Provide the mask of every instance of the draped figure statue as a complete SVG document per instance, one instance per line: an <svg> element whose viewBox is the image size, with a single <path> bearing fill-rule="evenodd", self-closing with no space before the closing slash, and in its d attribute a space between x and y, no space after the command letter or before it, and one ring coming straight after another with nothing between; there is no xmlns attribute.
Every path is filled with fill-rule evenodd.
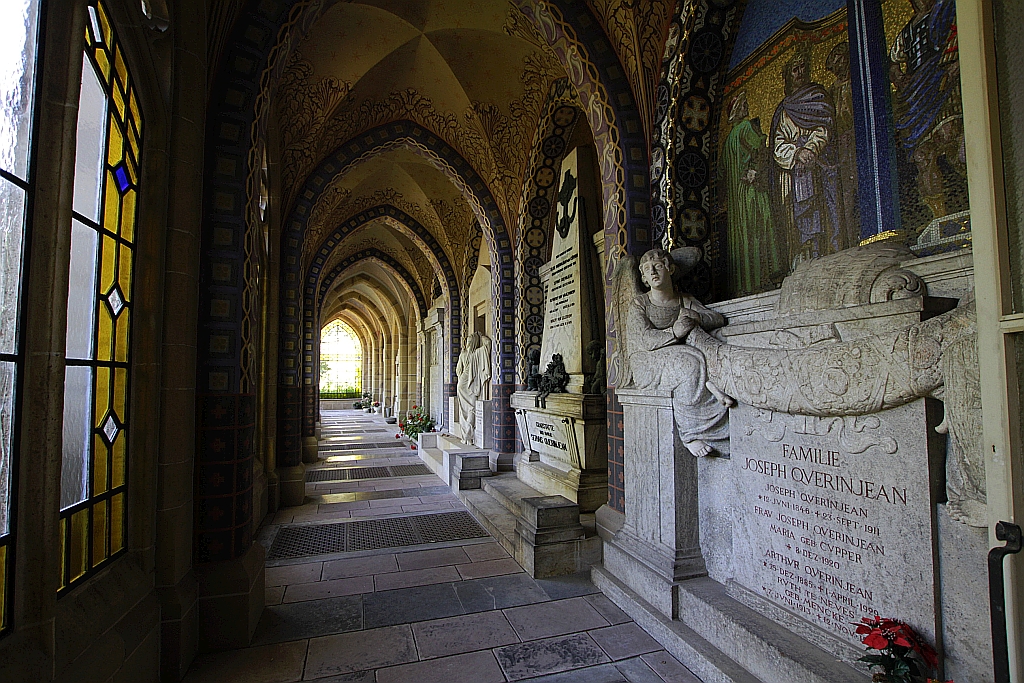
<svg viewBox="0 0 1024 683"><path fill-rule="evenodd" d="M459 436L465 443L473 443L475 431L476 402L484 398L486 385L491 376L490 351L490 340L477 333L468 335L457 363L457 396L459 407Z"/></svg>

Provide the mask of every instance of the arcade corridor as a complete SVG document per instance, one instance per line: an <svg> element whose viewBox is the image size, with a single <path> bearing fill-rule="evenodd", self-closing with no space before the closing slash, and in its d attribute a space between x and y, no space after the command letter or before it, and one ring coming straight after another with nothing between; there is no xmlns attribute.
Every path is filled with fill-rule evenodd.
<svg viewBox="0 0 1024 683"><path fill-rule="evenodd" d="M596 589L585 574L534 581L490 536L372 550L267 559L265 608L250 648L197 657L184 683L288 683L295 681L390 683L496 683L521 680L539 683L695 683L699 681ZM334 469L409 466L421 462L406 440L395 442L393 430L381 417L351 410L324 412L320 462L311 468L304 505L278 512L259 537L272 558L278 533L301 525L428 516L466 509L435 475L398 476L318 483L315 472Z"/></svg>

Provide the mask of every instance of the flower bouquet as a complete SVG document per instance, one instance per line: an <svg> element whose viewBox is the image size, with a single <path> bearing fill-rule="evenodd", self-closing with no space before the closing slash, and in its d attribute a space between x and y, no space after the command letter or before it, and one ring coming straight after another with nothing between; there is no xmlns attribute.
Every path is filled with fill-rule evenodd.
<svg viewBox="0 0 1024 683"><path fill-rule="evenodd" d="M912 628L905 623L894 619L882 618L877 615L872 618L862 618L861 623L856 624L856 633L863 636L862 643L867 646L868 651L878 651L858 658L874 667L882 668L882 672L875 673L872 680L876 683L931 683L934 679L926 677L924 670L933 671L937 669L938 659L935 650L921 639Z"/></svg>
<svg viewBox="0 0 1024 683"><path fill-rule="evenodd" d="M415 441L420 433L432 431L435 425L428 412L414 405L411 410L407 412L405 420L399 422L399 426L403 433L409 438Z"/></svg>

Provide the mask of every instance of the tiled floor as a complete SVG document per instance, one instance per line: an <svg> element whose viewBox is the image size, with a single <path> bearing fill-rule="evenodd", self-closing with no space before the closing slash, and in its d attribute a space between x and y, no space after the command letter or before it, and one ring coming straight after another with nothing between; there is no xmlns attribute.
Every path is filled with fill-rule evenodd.
<svg viewBox="0 0 1024 683"><path fill-rule="evenodd" d="M495 541L484 539L267 562L266 606L250 648L199 656L192 665L185 683L288 683L293 681L391 683L503 683L508 680L546 683L700 683L696 678L594 587L586 575L534 581ZM348 518L379 518L465 509L435 475L307 484L306 505L281 510L263 530L260 537L268 546L280 525L316 523ZM380 418L352 410L325 415L322 445L361 443L365 449L321 452L319 467L375 466L419 463L418 457Z"/></svg>

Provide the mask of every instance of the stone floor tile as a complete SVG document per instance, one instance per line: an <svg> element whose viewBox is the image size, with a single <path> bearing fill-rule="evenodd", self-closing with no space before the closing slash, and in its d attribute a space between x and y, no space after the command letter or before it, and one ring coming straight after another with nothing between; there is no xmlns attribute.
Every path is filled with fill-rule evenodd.
<svg viewBox="0 0 1024 683"><path fill-rule="evenodd" d="M507 646L496 650L495 655L506 676L513 681L600 664L608 662L608 658L592 639L584 632L559 637Z"/></svg>
<svg viewBox="0 0 1024 683"><path fill-rule="evenodd" d="M399 498L386 498L374 500L369 500L370 509L371 508L394 507L399 506L420 504L419 497L401 497Z"/></svg>
<svg viewBox="0 0 1024 683"><path fill-rule="evenodd" d="M628 683L626 677L613 664L603 664L574 670L527 679L524 683Z"/></svg>
<svg viewBox="0 0 1024 683"><path fill-rule="evenodd" d="M453 584L447 583L371 593L363 596L363 612L365 628L429 620L459 615L466 612L453 588Z"/></svg>
<svg viewBox="0 0 1024 683"><path fill-rule="evenodd" d="M324 513L346 511L365 510L370 508L370 501L364 500L357 500L348 502L326 502L319 505L317 513ZM346 494L327 494L328 496L341 495Z"/></svg>
<svg viewBox="0 0 1024 683"><path fill-rule="evenodd" d="M377 670L376 677L377 683L503 683L506 680L493 654L489 651L457 655L438 659Z"/></svg>
<svg viewBox="0 0 1024 683"><path fill-rule="evenodd" d="M394 514L402 514L403 512L401 506L392 506L394 507L375 508L360 510L352 510L351 514L353 518L358 517L375 517Z"/></svg>
<svg viewBox="0 0 1024 683"><path fill-rule="evenodd" d="M548 597L532 578L524 573L464 581L453 585L465 612L473 612L507 608L548 601Z"/></svg>
<svg viewBox="0 0 1024 683"><path fill-rule="evenodd" d="M468 564L457 565L458 572L464 580L518 573L524 570L512 557L503 559L475 562Z"/></svg>
<svg viewBox="0 0 1024 683"><path fill-rule="evenodd" d="M518 638L502 612L496 610L412 624L412 626L421 659L446 656L507 645L519 642Z"/></svg>
<svg viewBox="0 0 1024 683"><path fill-rule="evenodd" d="M265 587L265 595L264 602L265 606L281 604L285 590L285 586Z"/></svg>
<svg viewBox="0 0 1024 683"><path fill-rule="evenodd" d="M458 572L453 566L444 566L378 575L374 577L375 590L382 591L418 586L453 582L462 580ZM399 556L399 563L401 566L401 556Z"/></svg>
<svg viewBox="0 0 1024 683"><path fill-rule="evenodd" d="M631 621L630 617L613 603L613 602L602 593L598 593L585 596L586 600L613 625ZM325 579L326 577L326 562L325 564Z"/></svg>
<svg viewBox="0 0 1024 683"><path fill-rule="evenodd" d="M660 651L643 655L641 659L667 683L701 683L700 679L691 672L667 651Z"/></svg>
<svg viewBox="0 0 1024 683"><path fill-rule="evenodd" d="M543 579L537 579L537 583L549 596L552 600L556 600L598 593L599 591L590 580L590 572L586 571L571 575L562 576Z"/></svg>
<svg viewBox="0 0 1024 683"><path fill-rule="evenodd" d="M366 671L352 672L324 678L317 678L311 683L375 683L375 674L371 669Z"/></svg>
<svg viewBox="0 0 1024 683"><path fill-rule="evenodd" d="M340 511L336 512L326 512L297 514L293 516L293 522L297 523L308 522L318 522L330 520L348 519L352 516L350 511Z"/></svg>
<svg viewBox="0 0 1024 683"><path fill-rule="evenodd" d="M565 600L548 602L505 610L505 615L522 640L533 640L603 627L609 624L585 599L574 598Z"/></svg>
<svg viewBox="0 0 1024 683"><path fill-rule="evenodd" d="M323 562L308 563L267 567L265 571L266 586L278 586L320 581Z"/></svg>
<svg viewBox="0 0 1024 683"><path fill-rule="evenodd" d="M630 683L664 683L663 679L656 673L640 658L636 657L637 658L627 659L617 662L614 666L625 678Z"/></svg>
<svg viewBox="0 0 1024 683"><path fill-rule="evenodd" d="M375 555L334 560L324 562L322 579L327 580L385 573L399 571L398 563L394 554Z"/></svg>
<svg viewBox="0 0 1024 683"><path fill-rule="evenodd" d="M591 636L613 660L625 659L660 650L662 646L654 639L633 622L629 622L595 630L589 632Z"/></svg>
<svg viewBox="0 0 1024 683"><path fill-rule="evenodd" d="M451 510L453 506L449 503L435 503L431 504L424 504L402 505L402 511L408 513L425 512L445 510Z"/></svg>
<svg viewBox="0 0 1024 683"><path fill-rule="evenodd" d="M362 609L362 601L360 596L348 596L301 603L284 604L266 607L262 614L253 638L253 645L257 645L303 639L312 637L357 630L363 628Z"/></svg>
<svg viewBox="0 0 1024 683"><path fill-rule="evenodd" d="M418 660L411 629L408 625L400 625L310 639L304 678L308 680L342 673L355 672L397 665Z"/></svg>
<svg viewBox="0 0 1024 683"><path fill-rule="evenodd" d="M307 650L307 641L302 641L248 648L198 656L193 662L185 678L183 683L222 683L226 681L245 681L249 683L288 683L300 680L303 672L303 666Z"/></svg>
<svg viewBox="0 0 1024 683"><path fill-rule="evenodd" d="M283 599L283 603L289 603L343 596L356 595L362 593L372 592L374 588L373 576L361 576L358 577L321 581L315 583L299 584L288 586Z"/></svg>
<svg viewBox="0 0 1024 683"><path fill-rule="evenodd" d="M448 565L455 565L470 562L469 558L461 546L443 548L401 553L397 555L399 566L403 571L417 569L423 569Z"/></svg>
<svg viewBox="0 0 1024 683"><path fill-rule="evenodd" d="M479 543L470 545L462 546L464 551L470 558L474 562L478 562L499 559L503 559L509 557L508 553L497 543Z"/></svg>
<svg viewBox="0 0 1024 683"><path fill-rule="evenodd" d="M276 525L287 524L292 522L293 514L290 508L286 511L277 512L274 517L269 524Z"/></svg>

